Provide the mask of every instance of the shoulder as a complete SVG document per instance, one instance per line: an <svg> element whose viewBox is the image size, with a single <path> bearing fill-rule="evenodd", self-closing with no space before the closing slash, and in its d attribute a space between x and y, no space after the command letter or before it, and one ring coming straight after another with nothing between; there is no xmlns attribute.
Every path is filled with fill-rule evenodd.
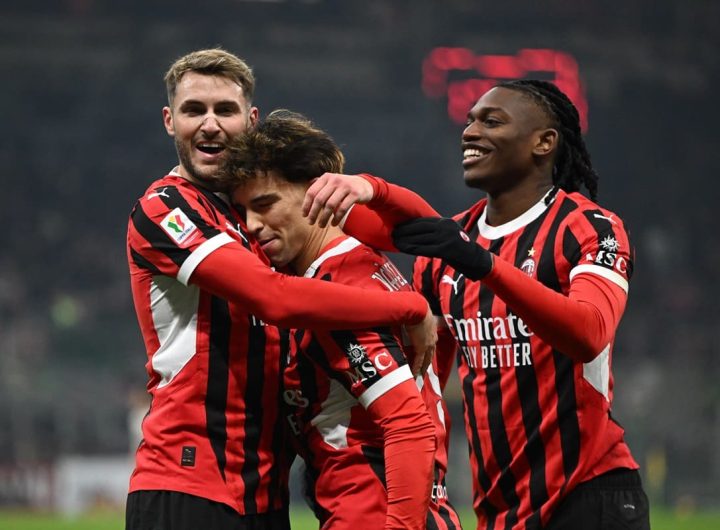
<svg viewBox="0 0 720 530"><path fill-rule="evenodd" d="M325 251L311 267L315 267L314 277L329 279L334 282L374 289L401 290L409 289L409 284L396 267L385 255L351 237L346 237L331 248Z"/></svg>
<svg viewBox="0 0 720 530"><path fill-rule="evenodd" d="M485 198L484 198L474 204L469 208L451 217L460 224L466 230L477 222L485 208L487 202Z"/></svg>

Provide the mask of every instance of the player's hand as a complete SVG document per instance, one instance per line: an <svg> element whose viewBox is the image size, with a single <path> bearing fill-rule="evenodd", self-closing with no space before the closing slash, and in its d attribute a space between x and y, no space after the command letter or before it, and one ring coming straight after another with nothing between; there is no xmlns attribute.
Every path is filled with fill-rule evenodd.
<svg viewBox="0 0 720 530"><path fill-rule="evenodd" d="M484 277L493 269L493 258L491 253L473 241L469 237L458 223L452 219L439 217L422 217L397 225L392 234L395 247L402 252L415 255L440 258L470 279L478 280Z"/></svg>
<svg viewBox="0 0 720 530"><path fill-rule="evenodd" d="M414 356L409 361L412 374L416 377L424 375L431 363L434 355L438 336L436 318L428 308L425 318L419 323L415 325L406 325L405 328L411 348L414 352Z"/></svg>
<svg viewBox="0 0 720 530"><path fill-rule="evenodd" d="M330 173L325 173L314 181L306 192L302 208L303 215L307 217L311 225L317 222L319 227L325 227L330 221L333 226L337 226L347 213L352 205L356 203L364 204L370 201L373 196L373 187L369 182L360 176Z"/></svg>

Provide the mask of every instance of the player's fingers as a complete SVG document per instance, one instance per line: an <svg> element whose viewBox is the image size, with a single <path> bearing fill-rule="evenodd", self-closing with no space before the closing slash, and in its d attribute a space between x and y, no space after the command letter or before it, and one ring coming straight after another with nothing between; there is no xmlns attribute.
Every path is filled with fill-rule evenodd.
<svg viewBox="0 0 720 530"><path fill-rule="evenodd" d="M333 192L331 188L327 186L324 186L317 190L310 206L307 217L310 224L317 222L320 216L327 217L324 213L326 209L326 204ZM326 218L324 222L328 222Z"/></svg>
<svg viewBox="0 0 720 530"><path fill-rule="evenodd" d="M332 223L335 226L340 225L339 224L343 219L352 206L357 202L355 197L351 194L347 193L342 200L337 208L335 209L333 218Z"/></svg>
<svg viewBox="0 0 720 530"><path fill-rule="evenodd" d="M426 351L424 356L422 356L422 362L420 372L418 375L424 375L427 371L432 362L436 348L434 343L432 346L428 347Z"/></svg>

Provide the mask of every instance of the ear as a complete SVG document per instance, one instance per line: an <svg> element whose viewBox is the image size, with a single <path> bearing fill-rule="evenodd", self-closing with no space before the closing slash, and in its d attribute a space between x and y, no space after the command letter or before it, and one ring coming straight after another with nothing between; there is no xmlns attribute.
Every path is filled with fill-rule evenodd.
<svg viewBox="0 0 720 530"><path fill-rule="evenodd" d="M254 127L257 124L259 115L259 111L257 107L251 107L249 111L249 115L250 127Z"/></svg>
<svg viewBox="0 0 720 530"><path fill-rule="evenodd" d="M166 106L162 108L163 117L163 121L166 131L169 136L174 137L175 135L172 113L170 108Z"/></svg>
<svg viewBox="0 0 720 530"><path fill-rule="evenodd" d="M539 156L546 156L553 153L556 149L558 144L559 134L557 130L553 128L546 129L542 129L537 132L535 144L533 150L533 154Z"/></svg>

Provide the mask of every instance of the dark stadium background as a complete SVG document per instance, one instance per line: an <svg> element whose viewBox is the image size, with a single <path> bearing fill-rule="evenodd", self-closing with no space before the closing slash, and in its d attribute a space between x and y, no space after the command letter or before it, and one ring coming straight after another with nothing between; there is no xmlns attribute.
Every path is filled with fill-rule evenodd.
<svg viewBox="0 0 720 530"><path fill-rule="evenodd" d="M31 493L33 477L52 482L55 464L69 457L102 459L105 455L128 455L132 443L128 419L145 385L144 353L131 304L124 247L127 215L147 184L175 165L175 151L160 122L165 98L162 76L172 60L192 49L220 45L248 60L258 78L256 102L263 116L278 106L304 112L343 145L350 172L370 171L418 191L445 215L461 211L480 196L462 185L459 143L461 127L449 118L447 96L429 97L422 88L423 62L435 47L464 48L479 56L515 56L521 49L546 49L571 55L577 61L589 109L587 141L600 177L600 201L628 221L638 254L629 305L619 330L614 362L616 388L614 415L627 429L627 439L641 464L645 485L656 506L718 508L720 485L720 308L718 211L720 163L718 84L720 76L720 4L711 0L626 2L615 5L593 0L506 1L261 1L155 2L95 0L5 1L0 9L0 116L0 173L2 177L0 276L0 506L58 507L56 493ZM461 429L454 430L450 494L458 505L469 504L467 453ZM462 424L455 378L448 393L456 428ZM451 73L455 80L480 76L467 71ZM411 261L399 256L400 266L408 273Z"/></svg>

